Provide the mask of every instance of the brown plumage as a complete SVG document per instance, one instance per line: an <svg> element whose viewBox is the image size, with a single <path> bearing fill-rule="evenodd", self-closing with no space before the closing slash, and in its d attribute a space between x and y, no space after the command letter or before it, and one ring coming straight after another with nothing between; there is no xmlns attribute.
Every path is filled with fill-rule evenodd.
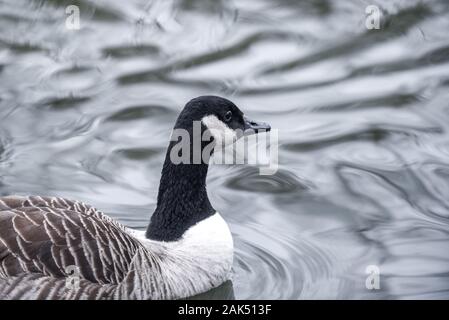
<svg viewBox="0 0 449 320"><path fill-rule="evenodd" d="M62 298L73 298L77 295L99 296L95 298L112 298L117 286L131 275L133 259L143 246L136 240L127 234L126 228L94 208L83 203L54 197L19 197L13 196L0 198L0 297L13 299L22 298L47 298L52 295L47 291L51 289ZM72 271L71 266L78 266L80 282L80 289L75 292L67 291L66 278ZM25 288L10 286L15 282L20 284L29 283ZM34 292L33 287L40 288L39 292Z"/></svg>

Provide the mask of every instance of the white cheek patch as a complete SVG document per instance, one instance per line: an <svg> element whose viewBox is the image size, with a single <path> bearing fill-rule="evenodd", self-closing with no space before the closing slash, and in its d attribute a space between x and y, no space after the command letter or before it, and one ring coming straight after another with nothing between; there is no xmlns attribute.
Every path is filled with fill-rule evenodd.
<svg viewBox="0 0 449 320"><path fill-rule="evenodd" d="M227 126L224 122L220 120L214 115L209 115L202 119L203 124L207 127L216 142L216 146L226 146L231 144L235 142L238 137L236 132L232 129Z"/></svg>

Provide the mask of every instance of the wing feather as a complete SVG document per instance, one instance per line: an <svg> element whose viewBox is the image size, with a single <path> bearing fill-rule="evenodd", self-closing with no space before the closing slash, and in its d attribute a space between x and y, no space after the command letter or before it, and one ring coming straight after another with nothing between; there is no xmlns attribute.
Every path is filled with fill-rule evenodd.
<svg viewBox="0 0 449 320"><path fill-rule="evenodd" d="M70 266L75 266L79 268L82 278L93 283L117 285L129 274L132 261L141 244L126 232L126 228L92 207L83 203L55 197L26 197L12 196L0 198L0 279L20 278L30 274L63 278L67 276L66 269ZM47 297L61 289L46 290ZM33 278L33 282L40 282L39 278Z"/></svg>

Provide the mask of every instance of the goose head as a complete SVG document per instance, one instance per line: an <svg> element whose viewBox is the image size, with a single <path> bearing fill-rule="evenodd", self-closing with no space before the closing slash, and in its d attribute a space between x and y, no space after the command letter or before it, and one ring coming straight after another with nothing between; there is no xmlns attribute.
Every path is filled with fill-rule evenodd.
<svg viewBox="0 0 449 320"><path fill-rule="evenodd" d="M255 134L261 132L266 132L271 130L270 125L266 123L250 120L234 103L227 99L216 96L200 96L189 101L181 112L175 125L175 129L187 129L189 132L195 122L201 123L201 132L202 136L206 135L210 135L215 146L226 146L233 143L238 139L245 135Z"/></svg>

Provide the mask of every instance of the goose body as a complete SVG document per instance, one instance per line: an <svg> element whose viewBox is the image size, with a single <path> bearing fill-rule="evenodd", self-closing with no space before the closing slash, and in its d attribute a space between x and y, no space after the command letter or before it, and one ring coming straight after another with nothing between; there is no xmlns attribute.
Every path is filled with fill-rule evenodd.
<svg viewBox="0 0 449 320"><path fill-rule="evenodd" d="M2 232L0 240L0 297L12 299L163 299L169 299L186 297L202 292L219 285L229 278L232 264L233 248L231 234L224 220L217 213L189 229L182 239L174 242L162 242L146 239L143 232L129 229L94 208L79 202L59 198L37 197L0 197L0 223L3 229L9 229L7 238Z"/></svg>
<svg viewBox="0 0 449 320"><path fill-rule="evenodd" d="M162 173L157 206L146 231L131 230L88 204L57 197L23 196L0 197L0 299L171 299L184 298L204 292L220 285L230 278L233 258L233 241L228 226L218 212L213 209L208 199L205 184L208 164L173 164L168 155L172 147L170 143ZM175 126L190 129L190 121L213 116L217 119L230 109L238 116L243 117L235 105L223 98L207 96L192 100L186 105ZM233 125L222 121L228 131L233 129ZM211 134L218 140L224 137L218 137L216 132Z"/></svg>

